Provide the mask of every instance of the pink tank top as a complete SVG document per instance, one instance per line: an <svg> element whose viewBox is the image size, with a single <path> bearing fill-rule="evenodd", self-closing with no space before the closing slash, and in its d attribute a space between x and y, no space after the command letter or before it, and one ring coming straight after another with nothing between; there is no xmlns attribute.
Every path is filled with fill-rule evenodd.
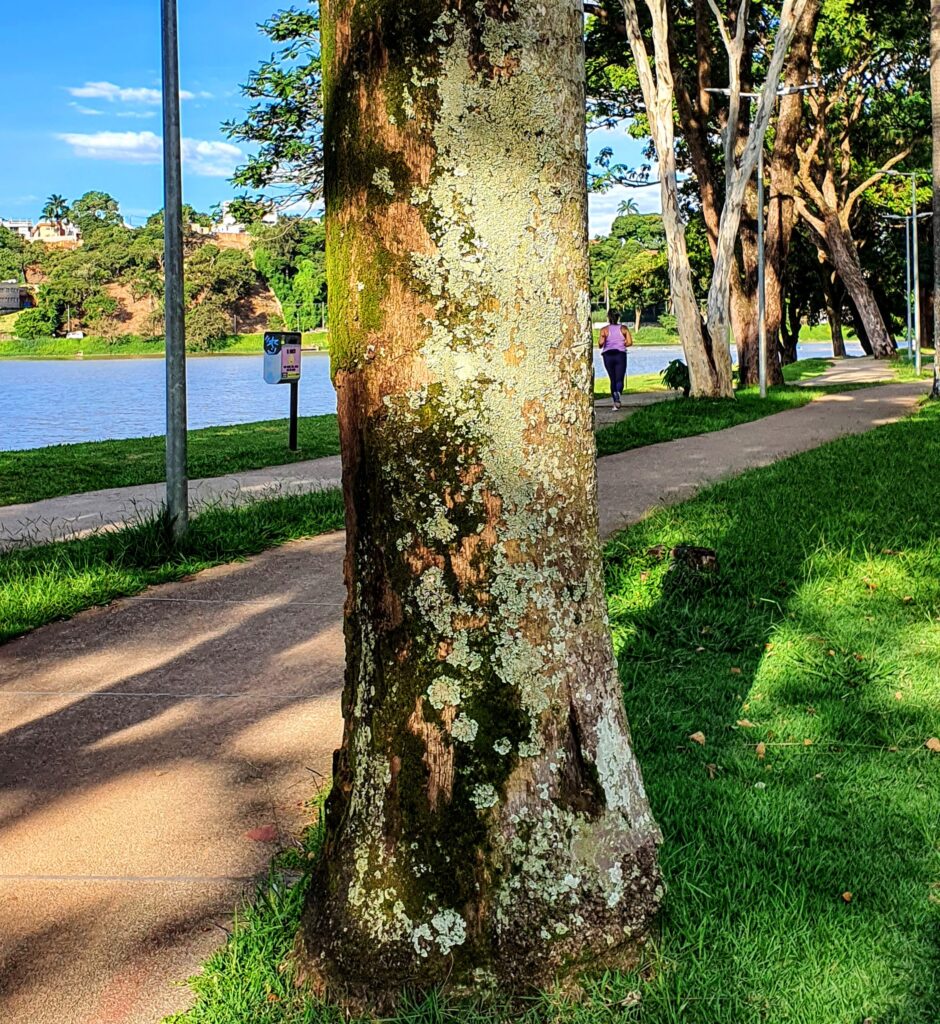
<svg viewBox="0 0 940 1024"><path fill-rule="evenodd" d="M619 351L626 351L627 348L623 331L620 325L609 324L607 327L607 338L604 346L604 350Z"/></svg>

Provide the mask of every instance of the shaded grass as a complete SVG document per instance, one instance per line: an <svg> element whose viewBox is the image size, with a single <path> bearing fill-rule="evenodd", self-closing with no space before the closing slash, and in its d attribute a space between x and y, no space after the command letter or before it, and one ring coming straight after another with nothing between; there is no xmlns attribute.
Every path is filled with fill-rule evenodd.
<svg viewBox="0 0 940 1024"><path fill-rule="evenodd" d="M188 535L177 550L168 545L164 520L154 517L117 532L103 532L83 539L3 552L0 556L0 643L56 619L65 618L91 606L105 604L119 597L135 594L150 585L174 581L211 566L234 561L292 540L344 528L343 500L338 489L257 501L237 508L213 507L194 518Z"/></svg>
<svg viewBox="0 0 940 1024"><path fill-rule="evenodd" d="M639 974L599 973L586 979L583 1002L575 1007L547 993L511 1007L504 1002L456 1002L437 995L409 999L393 1019L399 1024L499 1024L511 1020L570 1024L936 1024L940 993L940 756L924 749L925 738L940 734L940 473L940 407L933 406L904 422L834 443L710 488L691 501L662 511L616 537L605 550L611 623L634 739L664 843L660 857L668 888L661 932ZM327 1024L344 1018L338 1009L302 997L285 969L307 882L277 877L260 902L244 911L236 934L193 982L197 1002L173 1024ZM650 550L680 542L714 547L721 570L711 581L667 582L667 564ZM701 729L704 748L687 738Z"/></svg>
<svg viewBox="0 0 940 1024"><path fill-rule="evenodd" d="M75 358L80 354L87 359L161 357L165 354L163 339L130 335L112 339L90 336L80 339L70 339L62 337L0 341L0 358L34 359L62 359ZM209 352L188 352L190 358L208 357L220 355L263 355L263 334L256 333L229 337L219 342L214 350ZM314 347L326 350L328 346L326 331L303 333L304 347Z"/></svg>
<svg viewBox="0 0 940 1024"><path fill-rule="evenodd" d="M100 489L160 482L165 479L165 441L162 435L150 437L52 446L21 451L0 451L0 505L31 502L58 496ZM274 420L199 429L188 432L188 461L190 477L194 478L222 476L244 470L284 464L338 454L339 442L336 415L301 417L298 426L299 451L288 450L288 420Z"/></svg>

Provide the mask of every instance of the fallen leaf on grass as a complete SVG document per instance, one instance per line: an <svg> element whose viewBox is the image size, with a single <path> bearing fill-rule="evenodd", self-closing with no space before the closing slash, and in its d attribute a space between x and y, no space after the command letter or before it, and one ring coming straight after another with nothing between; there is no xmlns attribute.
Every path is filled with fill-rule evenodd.
<svg viewBox="0 0 940 1024"><path fill-rule="evenodd" d="M849 891L841 893L841 897L844 902L849 903L853 900L853 894Z"/></svg>
<svg viewBox="0 0 940 1024"><path fill-rule="evenodd" d="M933 752L940 752L940 740L936 737L931 737L926 741L925 746Z"/></svg>
<svg viewBox="0 0 940 1024"><path fill-rule="evenodd" d="M757 744L755 749L758 760L763 760L766 755L766 744L762 741Z"/></svg>
<svg viewBox="0 0 940 1024"><path fill-rule="evenodd" d="M730 673L736 675L740 675L743 671L738 667L733 667L730 669Z"/></svg>
<svg viewBox="0 0 940 1024"><path fill-rule="evenodd" d="M914 600L913 596L907 595L902 598L903 603L908 604L912 603Z"/></svg>
<svg viewBox="0 0 940 1024"><path fill-rule="evenodd" d="M649 578L649 572L641 572L639 578L641 582L646 582Z"/></svg>
<svg viewBox="0 0 940 1024"><path fill-rule="evenodd" d="M737 720L737 725L742 728L753 728L754 724L748 719L744 718L744 719Z"/></svg>
<svg viewBox="0 0 940 1024"><path fill-rule="evenodd" d="M894 699L899 701L903 699L903 695L901 691L896 691L894 694Z"/></svg>
<svg viewBox="0 0 940 1024"><path fill-rule="evenodd" d="M278 828L274 825L266 825L252 829L245 833L245 838L258 842L272 842L277 840L278 836Z"/></svg>
<svg viewBox="0 0 940 1024"><path fill-rule="evenodd" d="M696 653L700 653L705 651L705 647L699 645L696 649Z"/></svg>
<svg viewBox="0 0 940 1024"><path fill-rule="evenodd" d="M689 735L688 739L702 746L704 746L706 742L706 738L703 732L698 731Z"/></svg>
<svg viewBox="0 0 940 1024"><path fill-rule="evenodd" d="M705 766L709 779L713 780L715 779L718 767L717 764L710 763Z"/></svg>
<svg viewBox="0 0 940 1024"><path fill-rule="evenodd" d="M803 741L803 745L807 747L812 745L813 744L813 740L809 738L805 738Z"/></svg>

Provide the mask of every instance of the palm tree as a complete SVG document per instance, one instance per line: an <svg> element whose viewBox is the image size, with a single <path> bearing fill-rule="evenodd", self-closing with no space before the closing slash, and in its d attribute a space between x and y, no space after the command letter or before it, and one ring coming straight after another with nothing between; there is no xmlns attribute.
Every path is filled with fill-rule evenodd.
<svg viewBox="0 0 940 1024"><path fill-rule="evenodd" d="M931 399L940 399L940 247L938 235L940 220L940 0L931 0L930 33L930 83L932 114L933 212L934 250L933 321L934 345L933 381Z"/></svg>
<svg viewBox="0 0 940 1024"><path fill-rule="evenodd" d="M57 228L61 231L62 227L62 223L66 220L69 214L69 207L67 202L63 196L56 194L52 194L47 200L42 210L42 215L44 219L54 222Z"/></svg>
<svg viewBox="0 0 940 1024"><path fill-rule="evenodd" d="M618 215L638 215L640 211L636 200L632 198L627 198L629 199L622 200L618 206L617 211Z"/></svg>

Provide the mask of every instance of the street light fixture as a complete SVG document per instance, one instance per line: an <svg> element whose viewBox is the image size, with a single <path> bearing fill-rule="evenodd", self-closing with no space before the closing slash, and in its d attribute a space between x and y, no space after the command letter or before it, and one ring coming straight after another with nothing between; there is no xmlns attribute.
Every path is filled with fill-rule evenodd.
<svg viewBox="0 0 940 1024"><path fill-rule="evenodd" d="M906 289L905 293L906 313L906 335L908 359L912 354L914 333L913 328L912 294L913 282L911 251L913 218L909 215L883 214L885 220L898 221L903 221L905 225L905 249ZM918 213L918 219L925 219L933 216L932 212Z"/></svg>
<svg viewBox="0 0 940 1024"><path fill-rule="evenodd" d="M758 291L759 377L760 397L767 398L767 366L766 303L764 222L764 148L762 139L758 154L757 174L758 194L757 238L758 246ZM819 83L814 82L798 86L787 86L776 89L775 99L785 96L794 95L819 88ZM724 95L730 95L731 90L727 88L709 88L706 92ZM740 92L740 98L759 99L761 92Z"/></svg>
<svg viewBox="0 0 940 1024"><path fill-rule="evenodd" d="M910 178L910 214L911 232L913 236L913 279L914 301L914 372L919 378L921 375L921 255L920 240L921 232L917 230L917 221L921 219L917 212L917 175L921 171L902 171L888 170L880 173L892 175L899 178Z"/></svg>

